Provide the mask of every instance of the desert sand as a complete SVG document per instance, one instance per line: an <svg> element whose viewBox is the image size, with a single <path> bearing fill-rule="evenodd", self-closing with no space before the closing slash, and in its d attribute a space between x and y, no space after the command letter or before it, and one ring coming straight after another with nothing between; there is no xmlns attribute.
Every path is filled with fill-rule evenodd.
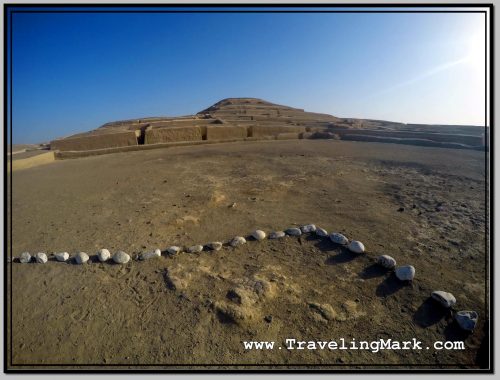
<svg viewBox="0 0 500 380"><path fill-rule="evenodd" d="M23 252L86 252L94 257L98 249L123 250L134 256L145 251L228 240L237 235L248 236L256 227L267 232L310 223L364 242L367 253L356 255L326 240L308 236L249 242L238 248L226 247L216 252L186 253L122 265L95 261L82 266L53 260L45 264L10 263L7 270L11 280L7 301L12 302L8 364L10 368L117 368L203 368L243 368L247 365L323 368L477 368L486 364L488 355L487 252L485 244L485 152L379 143L320 140L286 140L245 142L131 152L61 161L13 172L11 258ZM287 337L302 340L375 339L421 340L425 349L400 351L258 350L244 350L242 341L277 341L281 346ZM458 300L454 310L476 310L480 321L474 333L462 332L449 314L428 297L434 289L452 292ZM412 284L399 283L394 274L375 265L377 255L392 255L400 265L412 264L417 270ZM466 350L434 350L434 341L464 341Z"/></svg>

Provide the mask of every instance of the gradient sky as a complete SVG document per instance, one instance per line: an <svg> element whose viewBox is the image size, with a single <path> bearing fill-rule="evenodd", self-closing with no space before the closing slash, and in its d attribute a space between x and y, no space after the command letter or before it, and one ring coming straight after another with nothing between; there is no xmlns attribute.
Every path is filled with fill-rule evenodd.
<svg viewBox="0 0 500 380"><path fill-rule="evenodd" d="M13 143L36 143L92 129L110 121L151 116L173 116L193 114L226 97L257 97L273 102L337 116L379 119L412 123L484 125L485 103L484 37L485 33L485 15L480 13L430 13L280 14L276 13L188 14L118 14L114 13L88 14L14 13L13 18Z"/></svg>

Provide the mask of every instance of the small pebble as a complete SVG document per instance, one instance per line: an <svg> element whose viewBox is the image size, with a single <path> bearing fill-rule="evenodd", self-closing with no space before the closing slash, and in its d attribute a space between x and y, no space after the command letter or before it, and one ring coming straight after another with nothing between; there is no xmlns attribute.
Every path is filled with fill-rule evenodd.
<svg viewBox="0 0 500 380"><path fill-rule="evenodd" d="M299 228L289 228L284 232L288 235L293 236L299 236L303 233L302 232Z"/></svg>
<svg viewBox="0 0 500 380"><path fill-rule="evenodd" d="M437 301L444 307L449 308L456 304L456 299L451 293L443 291L433 291L431 295L432 298Z"/></svg>
<svg viewBox="0 0 500 380"><path fill-rule="evenodd" d="M365 252L365 248L363 244L359 241L354 240L349 243L348 248L351 252L358 253L358 254L361 253Z"/></svg>
<svg viewBox="0 0 500 380"><path fill-rule="evenodd" d="M478 321L478 313L474 311L460 311L455 314L455 319L461 328L467 331L473 331Z"/></svg>
<svg viewBox="0 0 500 380"><path fill-rule="evenodd" d="M328 233L325 229L317 227L315 232L317 236L324 237L328 236Z"/></svg>
<svg viewBox="0 0 500 380"><path fill-rule="evenodd" d="M174 255L180 252L181 250L181 248L177 246L171 246L167 248L167 252L172 255Z"/></svg>
<svg viewBox="0 0 500 380"><path fill-rule="evenodd" d="M120 264L125 264L130 261L130 256L126 253L122 251L119 251L115 253L112 258L115 263Z"/></svg>
<svg viewBox="0 0 500 380"><path fill-rule="evenodd" d="M22 252L19 259L20 263L29 263L31 260L31 254L30 256L29 252Z"/></svg>
<svg viewBox="0 0 500 380"><path fill-rule="evenodd" d="M111 256L111 255L108 249L100 249L97 254L98 258L100 262L104 262L108 260Z"/></svg>
<svg viewBox="0 0 500 380"><path fill-rule="evenodd" d="M274 231L269 234L269 239L278 239L282 238L286 236L285 232L281 231Z"/></svg>
<svg viewBox="0 0 500 380"><path fill-rule="evenodd" d="M343 245L347 245L349 241L345 236L339 233L334 233L330 234L330 240L335 243L338 244Z"/></svg>
<svg viewBox="0 0 500 380"><path fill-rule="evenodd" d="M89 256L84 252L78 252L75 256L75 260L77 264L82 264L86 263L89 259Z"/></svg>
<svg viewBox="0 0 500 380"><path fill-rule="evenodd" d="M43 264L47 262L48 260L46 253L40 252L36 254L35 258L37 263L41 263Z"/></svg>
<svg viewBox="0 0 500 380"><path fill-rule="evenodd" d="M203 251L203 246L201 245L195 245L190 247L185 250L189 253L197 253Z"/></svg>
<svg viewBox="0 0 500 380"><path fill-rule="evenodd" d="M246 239L244 237L238 236L236 237L235 237L231 240L230 244L232 247L236 247L238 246L246 243Z"/></svg>
<svg viewBox="0 0 500 380"><path fill-rule="evenodd" d="M251 235L255 240L260 241L266 238L266 233L264 231L260 230L255 230Z"/></svg>
<svg viewBox="0 0 500 380"><path fill-rule="evenodd" d="M60 262L64 262L68 260L69 258L69 253L65 252L55 253L56 260Z"/></svg>
<svg viewBox="0 0 500 380"><path fill-rule="evenodd" d="M386 255L382 255L377 258L377 263L382 266L388 269L392 269L396 267L396 260L390 256Z"/></svg>
<svg viewBox="0 0 500 380"><path fill-rule="evenodd" d="M154 258L161 257L161 252L159 249L155 249L157 250L150 252L142 253L140 257L141 260L146 260Z"/></svg>
<svg viewBox="0 0 500 380"><path fill-rule="evenodd" d="M221 249L223 244L220 242L210 242L212 243L208 243L207 246L209 249L217 251Z"/></svg>
<svg viewBox="0 0 500 380"><path fill-rule="evenodd" d="M412 281L415 275L415 269L413 266L409 265L404 265L406 266L397 267L395 271L395 274L398 279L402 281Z"/></svg>
<svg viewBox="0 0 500 380"><path fill-rule="evenodd" d="M308 224L300 227L302 233L308 233L315 232L316 230L316 226L313 224Z"/></svg>

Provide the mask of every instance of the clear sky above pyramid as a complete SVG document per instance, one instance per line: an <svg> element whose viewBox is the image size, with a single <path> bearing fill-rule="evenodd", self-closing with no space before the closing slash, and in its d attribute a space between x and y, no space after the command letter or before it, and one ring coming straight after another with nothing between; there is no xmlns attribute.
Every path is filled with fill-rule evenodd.
<svg viewBox="0 0 500 380"><path fill-rule="evenodd" d="M351 14L234 14L112 14L67 14L13 14L13 143L40 142L92 129L110 121L151 116L171 116L193 114L226 97L258 97L272 102L342 117L372 118L413 123L485 125L485 83L484 54L485 14L430 13L402 14L361 13Z"/></svg>

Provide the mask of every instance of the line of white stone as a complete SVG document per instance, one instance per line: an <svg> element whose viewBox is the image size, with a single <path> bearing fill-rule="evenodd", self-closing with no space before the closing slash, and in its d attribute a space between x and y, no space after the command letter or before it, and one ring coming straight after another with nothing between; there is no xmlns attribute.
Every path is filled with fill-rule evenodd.
<svg viewBox="0 0 500 380"><path fill-rule="evenodd" d="M327 237L334 243L345 247L350 251L357 254L361 254L366 252L364 245L361 241L353 240L349 241L347 237L340 233L334 232L330 234L324 229L317 227L313 224L308 224L297 228L295 227L289 228L284 231L274 231L269 234L268 239L281 239L288 235L296 237L303 234L312 233L322 238ZM397 266L396 260L392 257L388 255L381 255L376 258L377 264L389 270L394 270L395 275L400 281L409 282L413 281L415 274L415 268L411 265ZM478 313L474 311L459 311L455 313L455 318L461 328L468 331L473 331L477 323L478 317ZM111 259L118 264L126 264L131 260L131 256L121 250L112 255L107 249L101 249L97 252L97 256L100 262L105 262ZM456 304L456 299L452 294L444 291L435 291L431 293L431 297L438 302L445 308L450 309ZM218 251L223 247L223 242L212 242L205 245L196 245L188 247L184 251L188 253L200 253L206 246L209 250ZM146 260L158 257L161 257L161 249L155 249L154 251L142 253L138 258L140 260ZM88 254L84 252L79 252L73 257L76 264L85 264L90 258ZM247 242L245 238L241 236L237 236L229 241L229 245L234 248ZM265 239L267 235L263 230L255 230L250 235L257 241L261 241ZM45 253L39 252L34 256L35 262L44 264L49 260ZM29 252L23 252L19 258L19 263L28 263L33 260ZM171 246L166 249L167 254L176 255L184 250L177 246ZM56 260L62 262L69 260L69 255L67 252L55 253Z"/></svg>

